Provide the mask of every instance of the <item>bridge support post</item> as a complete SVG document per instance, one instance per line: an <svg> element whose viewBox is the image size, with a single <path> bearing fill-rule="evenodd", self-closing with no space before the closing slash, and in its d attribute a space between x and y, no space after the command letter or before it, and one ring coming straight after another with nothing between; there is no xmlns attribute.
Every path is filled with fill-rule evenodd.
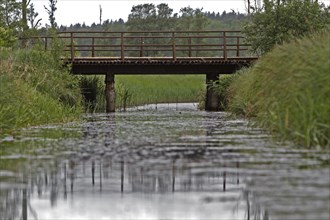
<svg viewBox="0 0 330 220"><path fill-rule="evenodd" d="M110 73L107 73L105 76L105 88L106 106L106 113L113 112L115 112L115 85L114 74Z"/></svg>
<svg viewBox="0 0 330 220"><path fill-rule="evenodd" d="M220 109L220 101L219 96L216 91L212 88L212 82L215 81L219 80L219 74L217 73L208 73L210 74L206 74L206 87L205 106L205 110L208 111L219 111Z"/></svg>

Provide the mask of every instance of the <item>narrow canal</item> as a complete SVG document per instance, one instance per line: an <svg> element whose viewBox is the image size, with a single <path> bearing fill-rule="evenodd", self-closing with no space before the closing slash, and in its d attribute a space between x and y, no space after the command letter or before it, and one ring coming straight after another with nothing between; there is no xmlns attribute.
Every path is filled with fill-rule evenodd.
<svg viewBox="0 0 330 220"><path fill-rule="evenodd" d="M84 122L31 128L22 131L19 136L3 138L0 143L0 219L170 219L223 219L228 220L260 219L329 220L330 192L329 154L325 151L303 149L291 144L275 143L267 133L262 130L249 125L249 121L231 118L227 113L197 111L195 104L163 104L165 105L150 106L112 114L90 114L85 116Z"/></svg>

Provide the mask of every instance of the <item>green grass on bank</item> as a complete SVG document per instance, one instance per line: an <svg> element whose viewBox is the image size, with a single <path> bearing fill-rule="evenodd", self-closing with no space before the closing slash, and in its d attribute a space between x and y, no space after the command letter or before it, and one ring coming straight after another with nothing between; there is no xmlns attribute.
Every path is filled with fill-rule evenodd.
<svg viewBox="0 0 330 220"><path fill-rule="evenodd" d="M125 87L131 92L132 97L129 104L134 105L156 103L167 103L172 102L176 103L183 102L196 102L199 92L204 88L205 75L155 75L151 76L145 75L140 75L138 76L116 76L116 82Z"/></svg>
<svg viewBox="0 0 330 220"><path fill-rule="evenodd" d="M76 119L80 116L81 110L81 98L79 86L77 78L69 74L68 70L63 68L59 62L50 54L42 51L32 50L15 50L0 48L0 134L4 134L18 128L35 125L58 122L63 122Z"/></svg>
<svg viewBox="0 0 330 220"><path fill-rule="evenodd" d="M272 51L263 57L250 69L241 74L231 85L229 89L229 110L250 117L256 117L257 122L261 125L280 135L285 139L290 140L305 146L325 146L329 147L330 143L330 38L329 32L324 32L277 47Z"/></svg>
<svg viewBox="0 0 330 220"><path fill-rule="evenodd" d="M198 97L202 92L205 85L205 75L115 75L116 105L119 110L129 106L136 106L146 104L165 103L198 102ZM86 93L95 111L104 111L105 107L104 86L104 76L88 76L81 80L83 85L81 86ZM97 100L94 102L91 100Z"/></svg>

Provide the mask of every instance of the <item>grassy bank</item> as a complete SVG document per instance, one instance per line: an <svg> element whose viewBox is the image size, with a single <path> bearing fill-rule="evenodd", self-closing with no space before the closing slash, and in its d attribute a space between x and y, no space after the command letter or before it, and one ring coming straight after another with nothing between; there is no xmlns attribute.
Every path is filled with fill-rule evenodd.
<svg viewBox="0 0 330 220"><path fill-rule="evenodd" d="M140 75L136 76L130 75L126 76L120 75L115 76L116 96L116 105L118 109L122 109L126 106L134 106L155 103L169 103L192 102L197 102L199 94L203 91L205 79L205 75ZM104 88L104 78L97 76L98 77L93 76L89 77L85 77L81 86L87 95L91 106L94 106L95 111L104 111L105 107Z"/></svg>
<svg viewBox="0 0 330 220"><path fill-rule="evenodd" d="M330 146L330 58L330 47L329 32L323 32L318 34L277 47L272 51L263 57L250 69L240 74L234 81L229 88L228 92L229 104L229 110L249 117L255 117L258 123L276 134L280 134L283 139L292 140L298 144L311 147L314 146Z"/></svg>
<svg viewBox="0 0 330 220"><path fill-rule="evenodd" d="M18 128L41 124L59 122L64 122L78 118L81 112L81 96L77 78L69 74L68 70L63 68L57 59L54 58L52 54L41 51L33 50L15 50L0 48L0 136Z"/></svg>

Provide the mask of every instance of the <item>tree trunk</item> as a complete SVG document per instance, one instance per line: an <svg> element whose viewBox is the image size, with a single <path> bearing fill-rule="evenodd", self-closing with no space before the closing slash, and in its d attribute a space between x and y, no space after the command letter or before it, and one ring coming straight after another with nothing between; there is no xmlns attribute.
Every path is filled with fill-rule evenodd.
<svg viewBox="0 0 330 220"><path fill-rule="evenodd" d="M22 47L25 48L27 44L27 40L23 38L25 38L28 36L26 36L28 28L27 19L27 0L22 0L22 22L23 34Z"/></svg>

